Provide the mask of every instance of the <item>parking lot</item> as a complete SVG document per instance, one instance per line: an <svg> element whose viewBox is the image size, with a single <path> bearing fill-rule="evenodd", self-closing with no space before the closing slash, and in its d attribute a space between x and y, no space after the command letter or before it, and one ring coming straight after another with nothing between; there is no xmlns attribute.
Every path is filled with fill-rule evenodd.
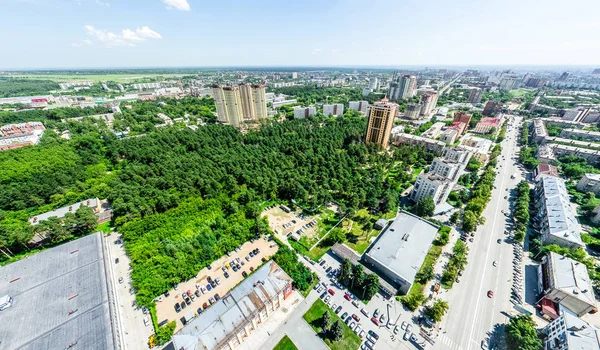
<svg viewBox="0 0 600 350"><path fill-rule="evenodd" d="M262 215L267 217L271 230L276 233L277 238L284 242L287 242L287 235L295 233L299 235L300 237L305 236L308 238L316 238L318 225L317 224L318 215L310 216L304 216L304 215L290 210L289 213L283 210L281 206L277 205L274 205L267 208Z"/></svg>
<svg viewBox="0 0 600 350"><path fill-rule="evenodd" d="M412 313L404 308L401 303L393 299L387 299L380 294L376 294L367 305L350 294L349 299L345 296L347 291L336 279L326 273L326 267L332 267L331 271L340 268L340 262L334 257L326 253L323 257L324 264L317 263L312 265L324 284L318 289L311 292L319 294L322 299L329 297L326 302L335 312L340 305L341 309L338 314L340 317L347 313L344 321L355 330L360 327L357 334L361 334L361 329L365 331L361 349L424 349L432 346L420 335L421 330ZM369 331L377 333L378 339L370 335ZM377 324L371 319L376 315ZM358 320L352 318L354 314ZM333 291L333 296L328 290Z"/></svg>
<svg viewBox="0 0 600 350"><path fill-rule="evenodd" d="M203 269L192 279L181 283L164 295L157 299L156 307L158 322L176 320L176 332L184 326L182 319L190 319L219 299L245 278L243 274L249 274L263 263L263 258L267 259L278 251L278 245L265 237L244 244L232 252L215 261L208 267ZM182 293L186 294L185 301ZM258 254L254 253L258 248ZM176 304L179 305L176 311Z"/></svg>

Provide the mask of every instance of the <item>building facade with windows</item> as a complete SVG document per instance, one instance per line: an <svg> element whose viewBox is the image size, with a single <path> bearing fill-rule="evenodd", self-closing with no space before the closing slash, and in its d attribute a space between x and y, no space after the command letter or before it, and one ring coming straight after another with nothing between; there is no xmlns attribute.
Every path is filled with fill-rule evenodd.
<svg viewBox="0 0 600 350"><path fill-rule="evenodd" d="M386 99L381 100L383 101L375 102L371 107L369 117L366 137L365 141L378 144L385 148L388 146L392 128L394 124L395 116L397 112L398 104L390 102Z"/></svg>
<svg viewBox="0 0 600 350"><path fill-rule="evenodd" d="M344 105L342 104L326 104L324 105L323 106L323 114L327 116L334 116L343 115L344 113Z"/></svg>

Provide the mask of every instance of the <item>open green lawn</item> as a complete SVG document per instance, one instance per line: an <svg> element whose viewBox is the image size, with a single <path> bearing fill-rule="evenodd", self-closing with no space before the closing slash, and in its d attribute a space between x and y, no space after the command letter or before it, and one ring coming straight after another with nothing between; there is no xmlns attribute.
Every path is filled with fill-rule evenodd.
<svg viewBox="0 0 600 350"><path fill-rule="evenodd" d="M517 89L519 90L513 90L509 91L509 93L513 98L518 97L520 97L526 95L529 91L521 89Z"/></svg>
<svg viewBox="0 0 600 350"><path fill-rule="evenodd" d="M385 213L380 216L370 214L367 209L363 208L357 212L353 219L346 219L342 224L342 228L346 234L347 241L346 244L361 255L368 248L371 239L377 236L380 232L379 230L373 229L373 224L381 217L389 220L396 216L396 211Z"/></svg>
<svg viewBox="0 0 600 350"><path fill-rule="evenodd" d="M96 75L94 74L67 74L63 75L59 74L55 75L27 74L21 75L10 75L10 77L17 78L46 79L61 82L76 81L83 80L87 80L95 82L100 81L111 81L127 83L137 79L149 78L153 78L158 76L166 78L178 78L187 74L103 74Z"/></svg>
<svg viewBox="0 0 600 350"><path fill-rule="evenodd" d="M311 259L315 261L318 261L330 248L330 246L322 246L318 245L307 253L307 256Z"/></svg>
<svg viewBox="0 0 600 350"><path fill-rule="evenodd" d="M98 232L98 231L102 231L105 233L111 232L110 231L110 221L100 224L97 226L95 231Z"/></svg>
<svg viewBox="0 0 600 350"><path fill-rule="evenodd" d="M318 299L313 304L309 310L303 315L304 319L323 340L331 350L353 350L358 349L361 343L361 339L334 313L322 300ZM343 335L342 339L336 342L333 342L322 333L322 329L320 325L321 318L325 311L329 312L333 323L338 320L343 323Z"/></svg>
<svg viewBox="0 0 600 350"><path fill-rule="evenodd" d="M286 334L273 349L274 350L296 350L298 349L288 336Z"/></svg>

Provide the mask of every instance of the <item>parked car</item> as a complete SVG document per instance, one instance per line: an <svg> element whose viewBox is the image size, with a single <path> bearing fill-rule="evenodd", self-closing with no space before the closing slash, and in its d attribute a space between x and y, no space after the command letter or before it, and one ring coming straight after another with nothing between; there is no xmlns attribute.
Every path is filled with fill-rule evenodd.
<svg viewBox="0 0 600 350"><path fill-rule="evenodd" d="M351 301L352 300L348 293L347 292L344 296L345 299L349 301Z"/></svg>
<svg viewBox="0 0 600 350"><path fill-rule="evenodd" d="M378 326L380 325L378 320L376 319L378 318L372 317L371 320L374 324Z"/></svg>
<svg viewBox="0 0 600 350"><path fill-rule="evenodd" d="M324 300L325 304L326 303L330 300L330 296L328 295L327 295Z"/></svg>
<svg viewBox="0 0 600 350"><path fill-rule="evenodd" d="M201 292L204 294L206 293L206 288L202 286L203 287L200 287Z"/></svg>
<svg viewBox="0 0 600 350"><path fill-rule="evenodd" d="M329 294L334 295L335 295L335 291L331 289L328 289Z"/></svg>
<svg viewBox="0 0 600 350"><path fill-rule="evenodd" d="M364 339L365 335L366 332L363 330L361 330L359 336L361 339Z"/></svg>
<svg viewBox="0 0 600 350"><path fill-rule="evenodd" d="M197 296L195 297L200 297L201 295L201 294L199 290L197 290L193 293Z"/></svg>
<svg viewBox="0 0 600 350"><path fill-rule="evenodd" d="M174 307L176 312L179 313L181 310L181 305L180 307L179 303L176 303Z"/></svg>
<svg viewBox="0 0 600 350"><path fill-rule="evenodd" d="M368 332L370 336L376 340L380 339L379 338L378 334L373 331L370 331Z"/></svg>
<svg viewBox="0 0 600 350"><path fill-rule="evenodd" d="M361 313L362 313L366 316L368 317L369 315L368 311L364 308L361 309Z"/></svg>
<svg viewBox="0 0 600 350"><path fill-rule="evenodd" d="M123 277L120 277L118 280L119 283L122 284L124 280L123 281Z"/></svg>
<svg viewBox="0 0 600 350"><path fill-rule="evenodd" d="M254 267L250 267L250 270L251 272L255 270Z"/></svg>
<svg viewBox="0 0 600 350"><path fill-rule="evenodd" d="M202 309L206 309L208 307L208 303L206 302L205 302L202 307L204 308Z"/></svg>
<svg viewBox="0 0 600 350"><path fill-rule="evenodd" d="M197 313L200 314L201 314L203 310L201 310L203 309L199 307L197 310Z"/></svg>
<svg viewBox="0 0 600 350"><path fill-rule="evenodd" d="M209 284L207 284L206 289L209 291L213 290L212 289L211 285Z"/></svg>
<svg viewBox="0 0 600 350"><path fill-rule="evenodd" d="M220 297L218 293L214 295L214 297L216 301L219 301L220 299Z"/></svg>
<svg viewBox="0 0 600 350"><path fill-rule="evenodd" d="M341 304L340 307L339 305L335 311L335 312L337 315L340 311L341 313L342 308Z"/></svg>
<svg viewBox="0 0 600 350"><path fill-rule="evenodd" d="M220 279L218 278L216 278L215 281L218 286L220 283Z"/></svg>
<svg viewBox="0 0 600 350"><path fill-rule="evenodd" d="M209 300L209 302L211 305L215 303L215 301L213 297L212 296Z"/></svg>
<svg viewBox="0 0 600 350"><path fill-rule="evenodd" d="M247 277L247 273L244 271L243 270L242 275L244 278Z"/></svg>
<svg viewBox="0 0 600 350"><path fill-rule="evenodd" d="M185 309L186 307L187 306L185 302L181 302L180 305L181 309Z"/></svg>
<svg viewBox="0 0 600 350"><path fill-rule="evenodd" d="M254 257L255 254L251 251L249 254L249 255L251 258Z"/></svg>
<svg viewBox="0 0 600 350"><path fill-rule="evenodd" d="M360 319L356 314L352 314L352 318L358 322L359 320L360 322Z"/></svg>
<svg viewBox="0 0 600 350"><path fill-rule="evenodd" d="M246 261L250 262L248 261L250 261L250 257L248 256L245 257Z"/></svg>
<svg viewBox="0 0 600 350"><path fill-rule="evenodd" d="M225 271L224 276L225 278L229 278L229 274L226 272Z"/></svg>

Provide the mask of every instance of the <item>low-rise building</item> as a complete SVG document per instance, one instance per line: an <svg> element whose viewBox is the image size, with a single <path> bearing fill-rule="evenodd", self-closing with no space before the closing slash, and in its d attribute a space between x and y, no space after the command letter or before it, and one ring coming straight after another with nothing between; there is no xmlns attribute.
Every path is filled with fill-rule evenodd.
<svg viewBox="0 0 600 350"><path fill-rule="evenodd" d="M544 140L548 135L547 129L542 119L534 119L532 125L531 130L533 138L538 143Z"/></svg>
<svg viewBox="0 0 600 350"><path fill-rule="evenodd" d="M538 274L541 278L538 279L538 289L542 295L536 306L546 318L555 319L559 316L556 312L559 304L566 307L580 317L588 313L593 313L597 312L596 301L594 294L593 286L590 280L587 267L583 264L571 259L553 252L550 252L543 260L542 264L538 265Z"/></svg>
<svg viewBox="0 0 600 350"><path fill-rule="evenodd" d="M424 132L421 136L426 137L433 139L436 139L441 136L442 130L445 126L445 123L441 122L435 122L429 129Z"/></svg>
<svg viewBox="0 0 600 350"><path fill-rule="evenodd" d="M567 128L562 130L559 136L562 138L581 140L597 142L600 142L600 132L578 129Z"/></svg>
<svg viewBox="0 0 600 350"><path fill-rule="evenodd" d="M173 347L178 350L232 350L239 346L246 338L272 315L292 293L292 280L274 261L268 261L236 287L214 304L206 309L172 337Z"/></svg>
<svg viewBox="0 0 600 350"><path fill-rule="evenodd" d="M449 194L454 185L453 181L443 176L431 172L421 174L418 176L413 187L410 197L413 201L417 202L423 198L428 196L432 198L436 206L440 205L446 202Z"/></svg>
<svg viewBox="0 0 600 350"><path fill-rule="evenodd" d="M489 156L489 152L492 146L493 142L489 140L477 137L467 135L461 139L461 146L466 149L472 152L472 156L476 159L481 162L486 162Z"/></svg>
<svg viewBox="0 0 600 350"><path fill-rule="evenodd" d="M534 169L533 174L533 178L537 181L539 180L542 175L547 175L552 176L559 177L558 169L554 166L549 164L541 163Z"/></svg>
<svg viewBox="0 0 600 350"><path fill-rule="evenodd" d="M559 144L548 144L552 149L553 153L555 157L571 156L575 156L583 158L591 164L596 165L600 163L600 150L594 150L586 148L576 147L567 145Z"/></svg>
<svg viewBox="0 0 600 350"><path fill-rule="evenodd" d="M497 131L499 129L500 125L500 120L496 118L488 117L484 117L478 122L476 126L472 131L473 133L486 134Z"/></svg>
<svg viewBox="0 0 600 350"><path fill-rule="evenodd" d="M68 213L75 213L80 207L85 206L90 207L98 217L99 224L100 223L110 220L112 214L111 210L107 208L103 208L103 203L97 198L90 198L90 199L75 203L70 205L55 209L52 211L40 214L30 217L28 221L33 225L37 225L42 221L49 219L51 217L63 218Z"/></svg>
<svg viewBox="0 0 600 350"><path fill-rule="evenodd" d="M404 211L400 210L394 220L384 230L369 247L363 256L363 261L379 275L383 275L397 286L401 293L406 294L414 282L416 275L424 261L439 227L419 217Z"/></svg>
<svg viewBox="0 0 600 350"><path fill-rule="evenodd" d="M576 186L577 190L585 193L590 192L597 194L595 195L600 195L600 174L585 174L580 180Z"/></svg>
<svg viewBox="0 0 600 350"><path fill-rule="evenodd" d="M428 150L440 155L445 146L445 143L440 141L434 140L424 137L403 133L398 133L394 135L394 144L397 145L403 144L410 145L422 146Z"/></svg>
<svg viewBox="0 0 600 350"><path fill-rule="evenodd" d="M440 136L439 140L447 144L447 145L451 145L455 143L458 137L459 132L456 129L452 128L448 128L440 134Z"/></svg>
<svg viewBox="0 0 600 350"><path fill-rule="evenodd" d="M297 106L293 108L294 114L294 118L297 119L304 119L310 116L312 116L316 114L316 107L303 107Z"/></svg>
<svg viewBox="0 0 600 350"><path fill-rule="evenodd" d="M45 128L43 124L39 122L28 122L30 123L10 124L0 127L0 151L18 148L30 145L36 145L43 135Z"/></svg>
<svg viewBox="0 0 600 350"><path fill-rule="evenodd" d="M461 147L448 147L443 150L442 154L444 158L448 160L466 165L469 161L472 154L468 149Z"/></svg>
<svg viewBox="0 0 600 350"><path fill-rule="evenodd" d="M556 159L554 152L551 146L546 144L547 145L542 145L538 146L537 151L537 157L540 162L545 164L549 164Z"/></svg>
<svg viewBox="0 0 600 350"><path fill-rule="evenodd" d="M578 248L584 245L581 239L581 227L577 220L569 201L569 195L564 180L553 176L542 175L537 183L534 191L535 205L537 213L533 221L535 227L539 230L542 240L545 244L557 244L560 246L568 248Z"/></svg>
<svg viewBox="0 0 600 350"><path fill-rule="evenodd" d="M595 326L581 319L573 312L566 307L560 306L559 308L560 316L548 324L542 331L545 335L544 342L544 350L577 350L581 349L590 350L600 350L600 330Z"/></svg>
<svg viewBox="0 0 600 350"><path fill-rule="evenodd" d="M495 101L491 100L486 103L482 112L483 116L489 116L498 114L502 112L503 107L503 103L498 101Z"/></svg>

